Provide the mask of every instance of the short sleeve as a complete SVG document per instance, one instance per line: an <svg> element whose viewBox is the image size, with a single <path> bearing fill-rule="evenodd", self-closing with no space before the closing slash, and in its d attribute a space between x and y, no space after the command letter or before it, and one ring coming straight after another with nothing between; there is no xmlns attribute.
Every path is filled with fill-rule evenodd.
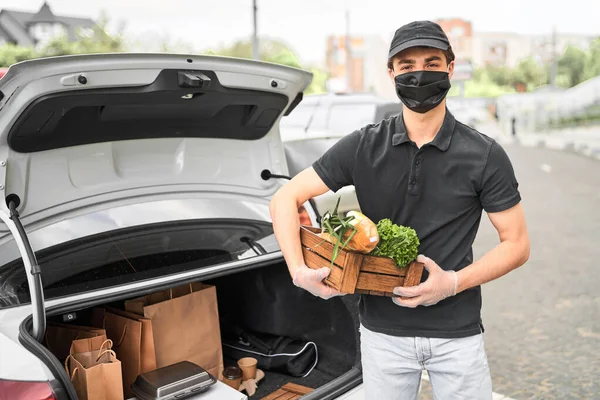
<svg viewBox="0 0 600 400"><path fill-rule="evenodd" d="M361 131L359 130L343 137L324 153L319 159L314 162L312 166L316 173L328 187L331 191L336 192L343 187L354 184L354 170L357 152L359 146Z"/></svg>
<svg viewBox="0 0 600 400"><path fill-rule="evenodd" d="M518 204L521 200L520 194L518 190L518 184L511 161L503 148L498 143L494 141L491 146L484 168L481 182L480 201L482 206L486 212L491 213L503 211L508 209Z"/></svg>

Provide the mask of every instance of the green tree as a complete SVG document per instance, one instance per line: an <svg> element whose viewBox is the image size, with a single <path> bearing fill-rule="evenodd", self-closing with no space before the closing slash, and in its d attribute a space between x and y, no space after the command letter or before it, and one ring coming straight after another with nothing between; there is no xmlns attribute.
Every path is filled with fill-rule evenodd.
<svg viewBox="0 0 600 400"><path fill-rule="evenodd" d="M0 47L0 67L8 67L13 64L23 61L31 59L36 57L34 49L25 47L18 46L13 44L6 44Z"/></svg>
<svg viewBox="0 0 600 400"><path fill-rule="evenodd" d="M534 59L530 57L521 61L513 72L513 77L514 83L523 83L531 90L537 87L547 84L549 77L546 68L538 64Z"/></svg>
<svg viewBox="0 0 600 400"><path fill-rule="evenodd" d="M124 26L121 26L117 34L113 35L107 33L106 28L108 24L108 18L104 15L97 24L91 31L85 30L79 30L76 34L76 40L71 40L65 35L58 36L53 38L47 43L38 49L18 46L11 44L7 44L0 47L0 66L7 67L15 63L31 59L46 57L79 54L102 53L121 52L126 50L123 33Z"/></svg>
<svg viewBox="0 0 600 400"><path fill-rule="evenodd" d="M592 44L588 53L585 65L585 72L584 77L586 80L600 75L600 36Z"/></svg>
<svg viewBox="0 0 600 400"><path fill-rule="evenodd" d="M510 86L514 85L514 75L513 71L509 68L504 66L499 66L491 65L486 67L485 66L485 71L489 77L490 81L500 86Z"/></svg>
<svg viewBox="0 0 600 400"><path fill-rule="evenodd" d="M568 46L562 56L558 61L558 71L557 83L571 87L576 85L586 80L586 61L588 55L582 49L572 46Z"/></svg>
<svg viewBox="0 0 600 400"><path fill-rule="evenodd" d="M313 74L313 79L310 85L305 92L308 93L320 93L325 92L327 76L325 72L317 68L311 67L303 67L295 54L287 45L280 41L271 39L261 39L259 43L259 57L261 61L269 62L296 68L310 70ZM234 42L231 46L206 51L205 54L212 55L217 55L230 57L252 59L252 45L251 41L245 40Z"/></svg>
<svg viewBox="0 0 600 400"><path fill-rule="evenodd" d="M85 30L80 30L76 32L77 39L73 41L65 35L55 37L38 51L38 57L45 57L78 54L109 53L122 52L126 50L123 32L125 26L121 25L118 33L114 35L107 33L107 28L109 21L107 15L102 15L100 19L90 32Z"/></svg>

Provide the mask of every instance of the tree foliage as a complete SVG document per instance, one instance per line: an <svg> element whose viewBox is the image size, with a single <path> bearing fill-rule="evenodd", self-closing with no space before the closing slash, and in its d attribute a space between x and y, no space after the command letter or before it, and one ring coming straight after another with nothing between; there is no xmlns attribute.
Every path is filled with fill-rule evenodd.
<svg viewBox="0 0 600 400"><path fill-rule="evenodd" d="M491 65L479 69L474 72L474 81L481 83L488 82L498 87L510 88L514 89L521 85L531 90L550 83L550 72L551 66L547 64L542 64L531 58L523 59L515 68ZM575 46L568 46L557 62L557 69L556 84L560 87L569 88L594 77L600 75L600 37L592 43L587 52Z"/></svg>
<svg viewBox="0 0 600 400"><path fill-rule="evenodd" d="M326 91L326 86L327 74L323 71L315 67L303 67L295 53L286 45L281 41L270 39L261 39L259 42L259 59L262 61L283 65L300 69L306 69L313 73L313 79L310 86L305 92L306 94L317 93L321 93ZM247 40L240 40L231 45L214 50L214 49L206 51L205 54L250 59L252 58L252 42Z"/></svg>

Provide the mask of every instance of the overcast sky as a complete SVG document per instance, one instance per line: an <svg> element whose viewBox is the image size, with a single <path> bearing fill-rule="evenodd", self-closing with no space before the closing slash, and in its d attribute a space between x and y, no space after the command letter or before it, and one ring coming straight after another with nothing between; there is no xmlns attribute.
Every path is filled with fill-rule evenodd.
<svg viewBox="0 0 600 400"><path fill-rule="evenodd" d="M463 1L337 0L257 0L259 9L258 24L258 34L282 39L296 52L303 63L321 62L324 58L326 37L330 34L343 34L345 30L345 8L350 8L350 29L354 35L377 34L389 41L395 29L407 22L418 19L430 19L458 17L472 21L474 31L495 31L534 34L550 33L554 25L561 32L600 35L600 0L509 0L495 1L467 0ZM167 37L172 41L180 40L191 44L196 51L217 47L252 35L252 0L48 0L53 12L63 15L97 18L104 10L114 23L121 21L126 22L126 32L130 37L141 38L151 42L159 37ZM0 9L5 8L35 12L43 5L43 0L0 0Z"/></svg>

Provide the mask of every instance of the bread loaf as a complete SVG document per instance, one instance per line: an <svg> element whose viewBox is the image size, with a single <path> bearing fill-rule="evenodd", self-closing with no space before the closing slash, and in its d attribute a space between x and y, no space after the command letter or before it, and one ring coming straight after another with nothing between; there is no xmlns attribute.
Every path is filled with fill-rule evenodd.
<svg viewBox="0 0 600 400"><path fill-rule="evenodd" d="M349 211L346 216L352 216L355 218L350 222L357 230L344 249L358 252L366 254L371 252L377 245L379 241L379 237L376 224L363 214L357 211ZM324 232L319 235L324 239L332 243L336 239L332 239L328 233ZM348 229L344 235L343 239L344 241L352 234L353 230Z"/></svg>

